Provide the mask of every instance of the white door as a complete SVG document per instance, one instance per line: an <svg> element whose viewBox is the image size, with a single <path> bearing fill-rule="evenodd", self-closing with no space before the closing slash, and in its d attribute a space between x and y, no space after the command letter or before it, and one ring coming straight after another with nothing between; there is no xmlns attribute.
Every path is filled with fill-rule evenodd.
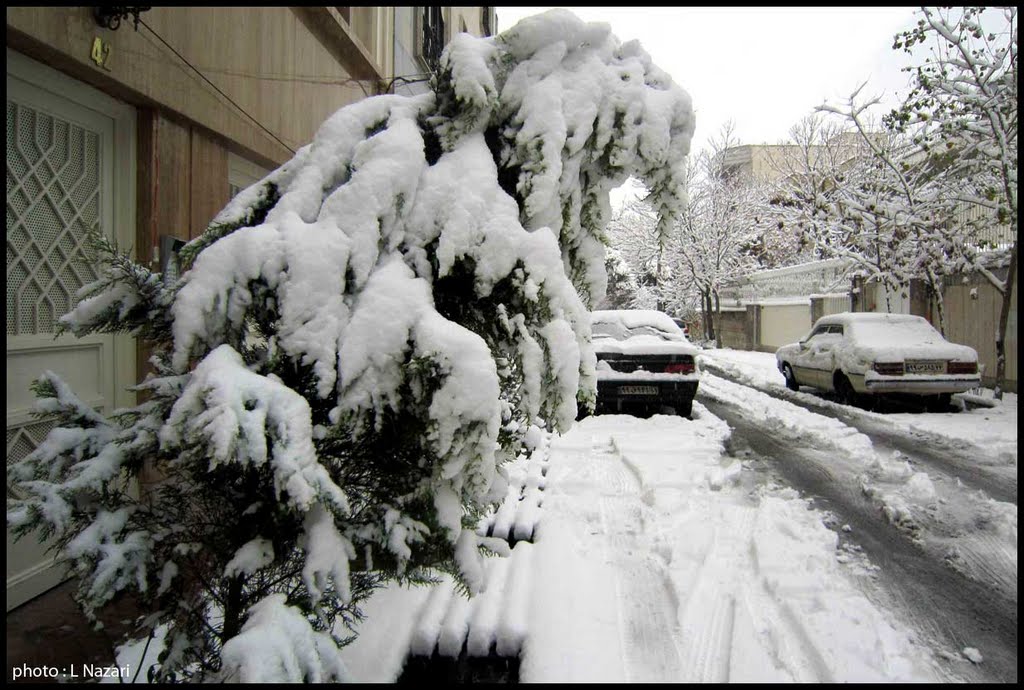
<svg viewBox="0 0 1024 690"><path fill-rule="evenodd" d="M7 263L6 284L7 328L7 465L29 454L55 424L30 415L35 399L28 386L47 368L61 376L84 401L102 411L133 403L133 396L124 389L135 381L135 342L126 336L53 337L58 318L74 305L75 291L98 277L98 267L85 241L88 230L99 229L123 248L132 246L134 203L134 109L11 50L7 50ZM65 576L39 541L27 536L16 543L7 533L7 611L60 582Z"/></svg>
<svg viewBox="0 0 1024 690"><path fill-rule="evenodd" d="M834 348L842 342L842 334L835 331L839 326L827 326L828 331L817 335L807 342L809 346L806 363L815 382L814 385L824 390L831 390L834 367Z"/></svg>

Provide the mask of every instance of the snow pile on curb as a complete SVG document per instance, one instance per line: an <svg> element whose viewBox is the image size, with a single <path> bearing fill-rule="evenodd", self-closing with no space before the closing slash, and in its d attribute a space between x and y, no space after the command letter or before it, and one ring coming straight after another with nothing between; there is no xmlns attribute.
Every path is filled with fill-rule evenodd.
<svg viewBox="0 0 1024 690"><path fill-rule="evenodd" d="M780 436L789 439L813 439L820 447L840 450L855 458L861 458L865 461L874 454L871 442L868 437L836 419L825 417L783 400L779 400L759 391L728 381L704 371L700 386L700 392L711 399L743 409L745 415L759 421L761 426L778 431Z"/></svg>

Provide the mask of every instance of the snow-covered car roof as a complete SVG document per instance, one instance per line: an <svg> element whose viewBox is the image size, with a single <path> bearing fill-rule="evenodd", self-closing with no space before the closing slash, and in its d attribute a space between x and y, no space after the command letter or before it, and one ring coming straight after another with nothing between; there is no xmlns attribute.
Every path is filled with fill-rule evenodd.
<svg viewBox="0 0 1024 690"><path fill-rule="evenodd" d="M870 312L844 312L821 317L815 325L823 324L840 323L844 324L879 322L893 323L910 322L923 322L927 324L927 320L920 316L905 314L897 314Z"/></svg>
<svg viewBox="0 0 1024 690"><path fill-rule="evenodd" d="M630 329L645 326L651 326L670 333L678 332L678 327L670 316L663 312L655 310L596 310L591 313L591 323L620 323L625 327Z"/></svg>
<svg viewBox="0 0 1024 690"><path fill-rule="evenodd" d="M847 312L821 317L812 329L822 325L838 324L849 327L847 333L851 340L863 349L865 354L876 357L884 354L903 358L929 356L946 357L975 362L978 354L970 347L949 342L923 317L914 315L861 312Z"/></svg>
<svg viewBox="0 0 1024 690"><path fill-rule="evenodd" d="M687 354L696 356L700 351L689 342L681 330L666 313L654 310L598 310L591 313L591 321L594 328L594 347L597 352L632 354Z"/></svg>

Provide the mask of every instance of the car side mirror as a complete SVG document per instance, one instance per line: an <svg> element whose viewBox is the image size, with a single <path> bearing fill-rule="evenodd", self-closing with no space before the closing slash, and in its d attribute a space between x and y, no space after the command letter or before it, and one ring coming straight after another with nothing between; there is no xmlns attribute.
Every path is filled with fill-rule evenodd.
<svg viewBox="0 0 1024 690"><path fill-rule="evenodd" d="M808 345L807 346L807 341L803 340L802 340L798 342L798 344L800 349L803 350L807 349Z"/></svg>

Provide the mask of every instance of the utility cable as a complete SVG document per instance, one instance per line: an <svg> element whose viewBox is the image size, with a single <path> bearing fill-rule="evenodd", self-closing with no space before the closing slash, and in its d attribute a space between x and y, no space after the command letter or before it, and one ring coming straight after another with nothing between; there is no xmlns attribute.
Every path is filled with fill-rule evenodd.
<svg viewBox="0 0 1024 690"><path fill-rule="evenodd" d="M173 47L158 33L147 24L143 18L138 21L166 47L187 65L217 92L260 128L294 155L296 151L287 144L229 96L214 83L199 69ZM417 74L394 76L387 84L384 90L388 93L399 82L405 85L429 81L432 75L431 73L421 73ZM370 97L363 87L362 81L377 81L351 78L334 82L323 82L341 85L356 82L366 97ZM308 81L301 78L295 78L296 81Z"/></svg>
<svg viewBox="0 0 1024 690"><path fill-rule="evenodd" d="M246 110L237 103L208 78L196 67L183 56L161 36L147 24L141 17L138 22L148 30L165 46L194 71L215 90L258 126L261 129L294 155L296 151L260 122Z"/></svg>

